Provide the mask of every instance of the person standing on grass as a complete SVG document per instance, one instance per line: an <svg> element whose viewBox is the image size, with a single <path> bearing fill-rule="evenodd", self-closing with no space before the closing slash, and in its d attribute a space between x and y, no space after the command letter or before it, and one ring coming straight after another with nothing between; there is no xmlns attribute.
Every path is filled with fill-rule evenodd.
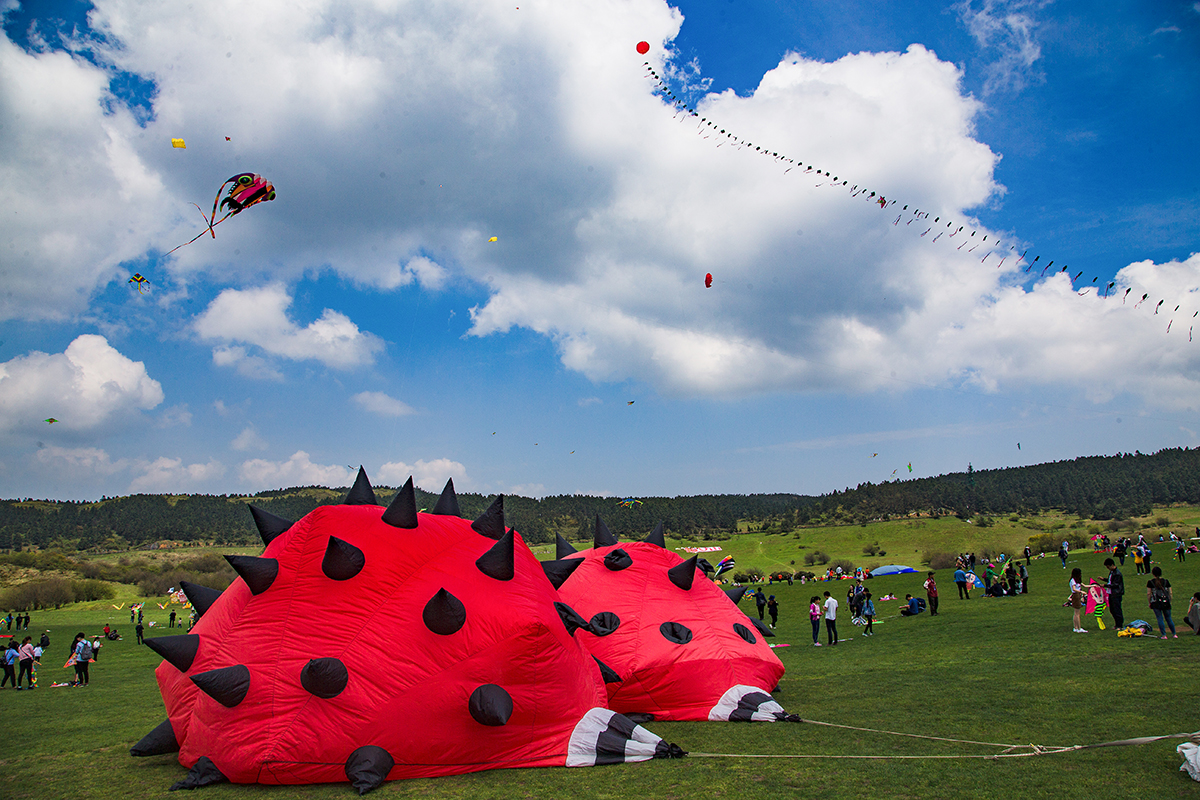
<svg viewBox="0 0 1200 800"><path fill-rule="evenodd" d="M960 599L969 599L969 590L967 586L967 579L965 570L961 566L954 572L954 580L958 588Z"/></svg>
<svg viewBox="0 0 1200 800"><path fill-rule="evenodd" d="M863 636L873 636L873 621L875 617L875 608L873 604L871 593L867 591L864 597L863 616L866 620L866 626Z"/></svg>
<svg viewBox="0 0 1200 800"><path fill-rule="evenodd" d="M1124 590L1123 576L1113 560L1109 557L1103 562L1109 573L1103 582L1108 592L1108 609L1112 614L1115 626L1118 631L1124 627L1124 621L1122 605Z"/></svg>
<svg viewBox="0 0 1200 800"><path fill-rule="evenodd" d="M828 637L830 646L838 644L838 638L836 626L836 619L838 604L837 600L832 597L827 590L824 594L824 614Z"/></svg>
<svg viewBox="0 0 1200 800"><path fill-rule="evenodd" d="M74 648L76 677L76 686L87 686L90 681L89 666L93 654L91 645L85 634L81 632L77 634Z"/></svg>
<svg viewBox="0 0 1200 800"><path fill-rule="evenodd" d="M3 677L0 681L0 688L5 688L6 684L11 682L14 687L16 686L16 665L19 659L18 650L18 646L15 640L10 640L7 648L3 653L3 668L4 672Z"/></svg>
<svg viewBox="0 0 1200 800"><path fill-rule="evenodd" d="M934 571L929 571L927 579L924 583L924 587L926 591L928 604L931 616L938 616L938 592L935 580L935 575Z"/></svg>
<svg viewBox="0 0 1200 800"><path fill-rule="evenodd" d="M820 646L819 637L822 612L819 598L813 595L810 600L810 621L812 629L813 642L814 646Z"/></svg>
<svg viewBox="0 0 1200 800"><path fill-rule="evenodd" d="M779 613L778 603L774 595L771 595L768 600L767 605L768 613L771 619L770 626L773 630L776 627Z"/></svg>
<svg viewBox="0 0 1200 800"><path fill-rule="evenodd" d="M1066 569L1067 560L1068 558L1069 552L1067 548L1067 543L1064 541L1058 553L1058 555L1061 560L1063 569Z"/></svg>
<svg viewBox="0 0 1200 800"><path fill-rule="evenodd" d="M1127 552L1127 541L1125 537L1119 537L1115 546L1113 554L1120 561L1120 565L1123 566Z"/></svg>
<svg viewBox="0 0 1200 800"><path fill-rule="evenodd" d="M135 630L136 634L137 644L139 645L143 644L144 627L140 621L136 626Z"/></svg>
<svg viewBox="0 0 1200 800"><path fill-rule="evenodd" d="M176 618L176 613L173 609L169 616L169 627L174 629Z"/></svg>
<svg viewBox="0 0 1200 800"><path fill-rule="evenodd" d="M1156 566L1152 570L1153 578L1147 584L1147 596L1150 608L1154 611L1160 632L1160 639L1167 639L1164 617L1173 637L1178 638L1170 612L1172 596L1171 582L1162 577L1162 569Z"/></svg>
<svg viewBox="0 0 1200 800"><path fill-rule="evenodd" d="M1026 560L1026 566L1029 566L1031 559L1031 549L1027 544L1024 549L1023 555Z"/></svg>
<svg viewBox="0 0 1200 800"><path fill-rule="evenodd" d="M22 644L18 652L19 658L19 671L16 683L17 689L21 689L21 679L26 677L29 689L34 688L33 677L33 664L35 657L34 648L31 637L26 636L23 640Z"/></svg>
<svg viewBox="0 0 1200 800"><path fill-rule="evenodd" d="M1084 591L1082 583L1082 576L1080 568L1073 568L1069 582L1070 598L1070 604L1073 610L1073 629L1075 633L1086 633L1087 631L1082 628L1080 618L1083 601Z"/></svg>
<svg viewBox="0 0 1200 800"><path fill-rule="evenodd" d="M760 587L755 594L755 601L760 621L764 619L764 614L767 603L765 595Z"/></svg>
<svg viewBox="0 0 1200 800"><path fill-rule="evenodd" d="M130 619L131 625L135 623L136 619L135 618L135 610L131 605L130 614Z"/></svg>

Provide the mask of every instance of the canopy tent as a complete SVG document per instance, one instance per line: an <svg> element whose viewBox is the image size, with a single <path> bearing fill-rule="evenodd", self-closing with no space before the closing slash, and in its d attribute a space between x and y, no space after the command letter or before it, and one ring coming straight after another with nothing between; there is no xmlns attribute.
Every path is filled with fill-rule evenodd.
<svg viewBox="0 0 1200 800"><path fill-rule="evenodd" d="M892 564L878 567L871 570L871 575L874 577L906 573L916 573L915 569L909 566Z"/></svg>

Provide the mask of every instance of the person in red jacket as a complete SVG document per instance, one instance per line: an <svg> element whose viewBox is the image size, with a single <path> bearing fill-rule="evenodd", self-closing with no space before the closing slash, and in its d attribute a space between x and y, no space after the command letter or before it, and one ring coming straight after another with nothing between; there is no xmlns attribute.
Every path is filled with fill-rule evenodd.
<svg viewBox="0 0 1200 800"><path fill-rule="evenodd" d="M927 593L928 604L930 612L930 616L934 616L938 615L938 593L935 578L935 573L929 570L927 579L924 583L924 587Z"/></svg>

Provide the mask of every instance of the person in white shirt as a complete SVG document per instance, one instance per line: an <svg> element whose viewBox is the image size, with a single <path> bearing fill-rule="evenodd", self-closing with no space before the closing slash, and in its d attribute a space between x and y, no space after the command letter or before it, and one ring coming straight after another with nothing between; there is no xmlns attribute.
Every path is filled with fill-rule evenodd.
<svg viewBox="0 0 1200 800"><path fill-rule="evenodd" d="M838 636L836 626L836 618L838 603L827 590L824 594L825 599L824 603L826 627L830 646L838 644Z"/></svg>

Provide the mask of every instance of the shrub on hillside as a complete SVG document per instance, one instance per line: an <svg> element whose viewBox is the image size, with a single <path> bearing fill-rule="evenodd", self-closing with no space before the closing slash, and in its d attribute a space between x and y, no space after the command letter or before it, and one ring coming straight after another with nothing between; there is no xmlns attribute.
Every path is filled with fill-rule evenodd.
<svg viewBox="0 0 1200 800"><path fill-rule="evenodd" d="M873 556L878 554L881 548L879 543L877 542L866 545L862 548L864 555Z"/></svg>
<svg viewBox="0 0 1200 800"><path fill-rule="evenodd" d="M115 597L115 589L109 584L101 580L89 579L71 581L75 602L108 599Z"/></svg>
<svg viewBox="0 0 1200 800"><path fill-rule="evenodd" d="M954 569L956 562L956 558L955 554L947 552L938 551L936 552L927 552L924 557L925 562L931 570Z"/></svg>
<svg viewBox="0 0 1200 800"><path fill-rule="evenodd" d="M0 593L0 609L22 611L56 608L75 601L75 596L72 581L62 578L51 578L38 581L33 581L12 587Z"/></svg>
<svg viewBox="0 0 1200 800"><path fill-rule="evenodd" d="M827 565L836 571L840 567L843 573L854 573L855 565L847 559L836 559Z"/></svg>

